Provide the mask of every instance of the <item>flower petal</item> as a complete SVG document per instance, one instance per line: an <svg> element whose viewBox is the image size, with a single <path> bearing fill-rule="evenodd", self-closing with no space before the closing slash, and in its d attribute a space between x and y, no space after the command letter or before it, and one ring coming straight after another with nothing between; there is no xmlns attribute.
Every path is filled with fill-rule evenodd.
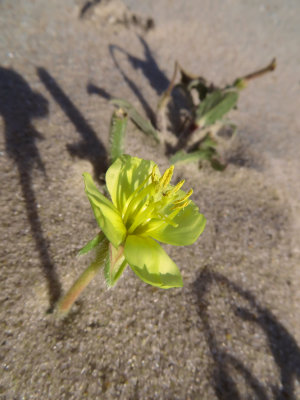
<svg viewBox="0 0 300 400"><path fill-rule="evenodd" d="M145 160L127 155L123 155L115 161L109 168L106 173L106 184L114 205L118 210L122 212L124 205L129 197L145 180L151 172L155 164L153 161ZM157 172L159 176L158 169Z"/></svg>
<svg viewBox="0 0 300 400"><path fill-rule="evenodd" d="M189 245L195 242L205 228L206 220L204 216L200 214L198 208L192 201L190 204L183 209L175 216L173 220L178 226L176 227L166 224L161 227L156 229L149 233L150 236L157 240L161 242L179 246L185 245Z"/></svg>
<svg viewBox="0 0 300 400"><path fill-rule="evenodd" d="M182 287L183 286L181 274L177 266L162 248L159 244L149 237L145 237L133 235L129 235L126 240L124 252L126 260L132 269L139 277L141 279L148 284L162 288Z"/></svg>
<svg viewBox="0 0 300 400"><path fill-rule="evenodd" d="M99 192L92 179L91 175L88 173L84 173L85 191L88 197L94 213L96 219L101 229L109 241L117 248L125 239L126 235L126 230L119 212L109 200Z"/></svg>

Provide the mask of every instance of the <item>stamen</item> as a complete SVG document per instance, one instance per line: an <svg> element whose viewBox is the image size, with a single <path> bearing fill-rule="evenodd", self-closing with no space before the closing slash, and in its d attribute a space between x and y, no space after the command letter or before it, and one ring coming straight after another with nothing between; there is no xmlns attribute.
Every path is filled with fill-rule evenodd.
<svg viewBox="0 0 300 400"><path fill-rule="evenodd" d="M149 199L151 200L147 202L146 202L140 210L138 210L134 217L134 221L128 230L129 233L132 233L139 225L143 225L144 224L142 223L148 219L157 218L165 218L159 212L159 210L163 210L167 202L167 199L162 198L161 200L154 202L153 197ZM145 189L141 192L142 193L143 193ZM132 209L131 212L133 211Z"/></svg>
<svg viewBox="0 0 300 400"><path fill-rule="evenodd" d="M151 175L151 179L153 183L157 183L159 180L157 174L156 176L157 165L155 164L152 170Z"/></svg>
<svg viewBox="0 0 300 400"><path fill-rule="evenodd" d="M172 210L180 210L184 208L188 205L190 204L191 200L187 200L185 203L181 204L174 205L171 209Z"/></svg>
<svg viewBox="0 0 300 400"><path fill-rule="evenodd" d="M151 201L152 196L154 188L154 184L152 183L151 183L141 190L130 202L124 215L123 220L126 224L129 218L130 219L136 211L139 213L139 211L137 211L142 201L144 205L147 200Z"/></svg>
<svg viewBox="0 0 300 400"><path fill-rule="evenodd" d="M171 166L166 170L161 178L160 178L157 189L157 192L161 190L162 189L166 188L170 182L173 174L174 169L174 165Z"/></svg>
<svg viewBox="0 0 300 400"><path fill-rule="evenodd" d="M173 221L173 220L168 217L170 216L160 215L159 215L160 217L163 221L164 222L174 227L178 227L178 224L174 222Z"/></svg>
<svg viewBox="0 0 300 400"><path fill-rule="evenodd" d="M182 198L175 201L172 203L175 205L179 204L185 201L192 195L193 191L193 189L190 189L188 193L183 197Z"/></svg>
<svg viewBox="0 0 300 400"><path fill-rule="evenodd" d="M177 193L183 185L185 182L185 180L181 180L177 185L170 190L166 191L164 195L170 197Z"/></svg>
<svg viewBox="0 0 300 400"><path fill-rule="evenodd" d="M154 221L153 219L143 224L138 227L138 233L140 234L145 233L149 234L149 233L160 229L167 224L169 224L175 227L178 227L178 224L174 222L168 217L164 217L164 220L156 220Z"/></svg>
<svg viewBox="0 0 300 400"><path fill-rule="evenodd" d="M122 217L123 219L125 215L128 208L130 204L133 199L148 181L151 175L150 173L146 178L134 191L128 198L123 208L122 213Z"/></svg>
<svg viewBox="0 0 300 400"><path fill-rule="evenodd" d="M122 217L129 234L139 234L148 233L159 229L163 229L164 226L170 225L174 227L179 225L173 220L182 209L189 205L191 201L187 199L194 193L192 189L180 198L177 194L185 182L183 179L173 187L169 186L173 173L174 169L173 165L168 168L160 178L156 172L158 167L154 165L151 172L148 176L128 198L123 208ZM148 184L149 177L151 180ZM172 206L171 210L169 206Z"/></svg>
<svg viewBox="0 0 300 400"><path fill-rule="evenodd" d="M135 216L133 223L131 225L128 230L128 233L133 233L138 226L142 225L144 221L148 221L151 220L151 215L154 209L154 204L149 205L148 203L146 208L145 205Z"/></svg>

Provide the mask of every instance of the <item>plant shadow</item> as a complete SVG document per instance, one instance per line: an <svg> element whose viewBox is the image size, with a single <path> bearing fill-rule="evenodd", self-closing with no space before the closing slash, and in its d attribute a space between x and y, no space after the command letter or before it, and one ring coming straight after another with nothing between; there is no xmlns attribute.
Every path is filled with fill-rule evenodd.
<svg viewBox="0 0 300 400"><path fill-rule="evenodd" d="M32 176L32 171L35 167L41 170L47 180L45 166L40 156L36 141L44 139L43 135L35 129L32 120L35 118L45 118L48 114L48 101L40 94L32 90L29 85L21 75L12 69L0 67L0 113L3 118L6 153L14 162L18 171L19 181L25 203L26 212L31 231L40 260L42 269L47 281L50 306L49 311L52 310L61 293L61 286L55 268L54 264L49 253L49 245L48 241L45 237L38 211Z"/></svg>
<svg viewBox="0 0 300 400"><path fill-rule="evenodd" d="M150 85L159 96L169 87L169 80L164 72L159 67L154 57L150 48L145 39L138 35L138 38L143 47L144 53L144 59L132 55L127 51L116 45L110 45L109 50L113 61L116 67L129 87L138 99L142 106L147 116L154 125L156 124L156 115L135 82L127 75L117 59L117 53L120 53L126 56L134 70L141 70L143 74L147 79Z"/></svg>
<svg viewBox="0 0 300 400"><path fill-rule="evenodd" d="M97 86L91 83L88 83L87 86L87 92L90 96L91 95L95 94L107 100L108 101L109 101L115 96L113 96L108 92L104 89Z"/></svg>
<svg viewBox="0 0 300 400"><path fill-rule="evenodd" d="M247 387L251 392L252 398L260 400L296 400L295 389L295 381L300 382L300 349L294 338L278 320L272 312L258 303L252 293L240 287L221 274L209 270L205 267L194 284L194 291L198 300L198 312L202 322L205 336L213 363L212 372L213 386L218 400L238 400L243 399L232 373L230 370L242 377ZM245 322L257 325L263 333L266 339L267 345L280 374L280 382L267 387L239 360L230 354L217 339L218 332L213 328L213 321L208 310L209 306L209 295L215 285L219 285L229 297L234 295L244 306L238 306L236 301L231 306L233 315ZM272 391L272 397L269 396Z"/></svg>
<svg viewBox="0 0 300 400"><path fill-rule="evenodd" d="M72 156L76 156L82 159L86 159L92 164L94 177L96 180L100 181L100 178L107 169L108 168L107 159L107 153L104 146L93 129L80 111L61 88L56 81L45 68L39 67L37 69L37 73L40 79L53 98L58 104L73 124L81 137L81 141L73 144L67 144L67 149Z"/></svg>

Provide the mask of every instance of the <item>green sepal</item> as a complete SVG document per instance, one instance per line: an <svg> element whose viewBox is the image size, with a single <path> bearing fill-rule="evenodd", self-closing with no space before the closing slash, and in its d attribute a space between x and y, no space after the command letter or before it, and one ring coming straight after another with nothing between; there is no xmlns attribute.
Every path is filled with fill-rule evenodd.
<svg viewBox="0 0 300 400"><path fill-rule="evenodd" d="M78 255L79 256L87 253L96 247L105 237L103 233L101 232L100 232L91 240L83 247L79 250Z"/></svg>
<svg viewBox="0 0 300 400"><path fill-rule="evenodd" d="M124 256L124 247L120 246L117 250L110 242L104 269L104 274L106 282L108 287L114 286L119 278L121 277L122 273L127 265L127 261Z"/></svg>
<svg viewBox="0 0 300 400"><path fill-rule="evenodd" d="M137 110L128 102L126 100L120 99L113 99L112 98L111 103L119 107L120 107L126 111L131 119L138 127L144 133L149 136L151 136L159 143L160 141L158 136L158 132L153 126L150 121L141 116Z"/></svg>
<svg viewBox="0 0 300 400"><path fill-rule="evenodd" d="M207 95L203 101L199 105L196 112L196 124L202 128L213 124L217 121L223 118L224 115L228 113L231 109L235 107L238 99L238 91L227 91L215 90L215 91Z"/></svg>

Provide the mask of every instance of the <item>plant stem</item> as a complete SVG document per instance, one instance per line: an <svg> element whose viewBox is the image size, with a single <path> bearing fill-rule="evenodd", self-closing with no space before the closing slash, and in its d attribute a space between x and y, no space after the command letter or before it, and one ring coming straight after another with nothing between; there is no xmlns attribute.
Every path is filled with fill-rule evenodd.
<svg viewBox="0 0 300 400"><path fill-rule="evenodd" d="M261 76L264 75L264 74L272 71L275 70L276 66L276 59L274 58L270 63L269 65L261 69L247 75L239 79L248 81L250 80Z"/></svg>
<svg viewBox="0 0 300 400"><path fill-rule="evenodd" d="M89 267L85 269L83 273L79 277L68 291L62 298L59 302L57 308L58 314L63 315L67 314L71 308L73 304L82 292L89 284L96 275L101 267L103 267L106 258L108 253L108 242L106 238L99 245L97 248L97 252L95 260L91 263Z"/></svg>

